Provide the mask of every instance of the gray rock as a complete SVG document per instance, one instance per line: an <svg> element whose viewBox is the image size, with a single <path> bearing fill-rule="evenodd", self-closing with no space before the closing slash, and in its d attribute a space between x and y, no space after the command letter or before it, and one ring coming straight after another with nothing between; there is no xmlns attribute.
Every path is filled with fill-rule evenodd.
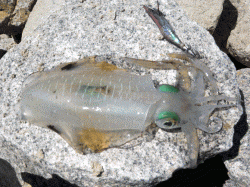
<svg viewBox="0 0 250 187"><path fill-rule="evenodd" d="M244 102L246 114L245 119L247 123L244 128L240 128L240 134L243 134L244 136L240 141L240 145L238 155L234 159L228 160L225 162L225 166L226 166L229 172L228 173L229 177L231 178L228 183L235 183L237 187L238 186L242 187L249 186L250 184L250 147L249 149L250 141L250 131L249 127L250 119L250 93L249 89L250 79L250 68L245 68L247 69L242 69L237 71L237 82L238 80L239 87L242 91L244 96Z"/></svg>
<svg viewBox="0 0 250 187"><path fill-rule="evenodd" d="M0 36L0 50L4 50L7 51L16 45L16 43L15 43L13 38L12 38L7 35L3 34L1 35Z"/></svg>
<svg viewBox="0 0 250 187"><path fill-rule="evenodd" d="M16 174L14 168L6 161L2 159L0 159L0 167L1 165L0 172L0 181L1 187L21 187L21 186L16 176Z"/></svg>
<svg viewBox="0 0 250 187"><path fill-rule="evenodd" d="M238 185L232 180L227 180L223 185L223 187L235 187Z"/></svg>
<svg viewBox="0 0 250 187"><path fill-rule="evenodd" d="M36 2L36 0L13 0L7 1L5 0L0 2L1 11L0 12L0 32L6 34L11 34L15 35L20 33L24 26L34 5Z"/></svg>
<svg viewBox="0 0 250 187"><path fill-rule="evenodd" d="M0 2L0 9L1 7L0 16L0 23L1 25L7 21L10 17L12 12L13 12L14 8L15 8L16 0L4 0Z"/></svg>
<svg viewBox="0 0 250 187"><path fill-rule="evenodd" d="M1 151L0 156L1 154L0 165L0 171L1 175L0 180L0 185L1 187L6 185L6 187L18 187L25 184L22 180L20 174L23 170L25 167L25 171L29 172L30 173L36 173L42 175L44 170L42 164L42 162L40 162L39 158L30 157L15 145L14 145L9 141L6 140L2 134L0 136L0 147ZM47 177L49 176L48 174ZM21 181L20 183L18 182Z"/></svg>
<svg viewBox="0 0 250 187"><path fill-rule="evenodd" d="M17 1L14 12L12 14L13 16L10 21L9 25L11 26L18 27L23 27L26 22L33 7L36 2L36 0L21 0Z"/></svg>
<svg viewBox="0 0 250 187"><path fill-rule="evenodd" d="M227 43L227 48L230 54L235 57L238 61L247 66L250 67L250 41L249 37L250 33L250 13L249 9L250 5L250 0L241 1L231 0L230 0L231 2L236 8L238 12L238 16L236 26L231 32Z"/></svg>
<svg viewBox="0 0 250 187"><path fill-rule="evenodd" d="M30 36L33 34L35 34L35 32L33 32L37 27L39 25L45 21L46 21L50 14L54 12L59 9L59 8L65 4L65 0L59 0L55 1L47 0L37 0L36 4L32 10L32 11L30 14L26 24L25 25L22 35L22 39L26 37L26 36Z"/></svg>
<svg viewBox="0 0 250 187"><path fill-rule="evenodd" d="M172 52L181 52L179 49L165 41L159 40L161 36L159 30L145 12L141 5L151 5L156 8L156 0L152 5L145 0L130 1L112 0L107 2L92 0L82 2L67 0L65 5L49 16L45 22L41 23L35 30L36 35L26 36L22 42L7 53L1 60L0 69L2 82L0 80L1 98L0 103L2 108L1 115L0 131L5 140L11 143L17 150L21 150L23 154L17 154L14 149L11 154L18 156L26 165L20 164L18 160L9 161L17 173L19 180L21 172L28 172L48 178L48 173L55 173L72 183L82 186L93 186L97 185L108 186L151 186L171 177L173 171L179 168L186 168L188 159L186 140L183 133L170 133L162 130L158 131L153 141L147 142L142 138L139 145L124 149L118 148L109 149L100 153L85 155L78 154L57 134L49 130L19 121L19 102L22 83L28 75L41 69L49 69L63 62L75 61L85 56L108 54L115 54L119 56L151 60L161 60L166 58L166 54ZM211 35L203 28L188 19L174 0L161 0L160 8L172 25L183 42L191 45L194 49L198 50L203 57L207 59L206 65L214 72L219 88L219 93L234 97L238 94L238 90L235 67L226 55L218 49ZM220 111L218 115L224 120L224 127L220 132L213 134L208 134L198 131L201 147L200 152L201 160L227 150L232 146L233 128L242 113L238 108L234 107L227 110ZM164 83L168 82L166 72L158 72L156 79ZM0 152L0 157L6 159L10 156ZM32 168L28 170L25 165ZM132 141L130 145L135 145ZM35 161L30 164L30 160Z"/></svg>
<svg viewBox="0 0 250 187"><path fill-rule="evenodd" d="M223 6L224 0L209 0L211 1L203 0L188 0L190 1L182 0L176 0L177 3L186 11L188 16L194 21L195 21L203 27L205 28L212 33L216 27L220 16L223 9Z"/></svg>
<svg viewBox="0 0 250 187"><path fill-rule="evenodd" d="M177 0L178 4L186 11L188 16L195 21L212 33L216 27L223 27L220 29L220 33L216 33L215 37L218 40L217 43L221 43L222 46L220 46L221 49L226 51L232 55L235 59L246 66L250 67L250 42L249 38L250 26L249 19L250 21L250 15L249 11L250 1L248 0L243 1L231 0L230 1L235 8L230 11L229 2L224 2L224 0L219 1L213 0L215 1L207 1L203 0L197 1L193 1ZM222 12L223 8L223 2L227 13L226 11L225 16L228 16L226 20L230 22L236 14L238 15L236 24L235 28L230 28L235 25L229 25L233 23L226 23L222 21L224 25L219 25L217 24ZM230 33L231 33L227 36L226 33ZM231 15L234 14L234 16Z"/></svg>

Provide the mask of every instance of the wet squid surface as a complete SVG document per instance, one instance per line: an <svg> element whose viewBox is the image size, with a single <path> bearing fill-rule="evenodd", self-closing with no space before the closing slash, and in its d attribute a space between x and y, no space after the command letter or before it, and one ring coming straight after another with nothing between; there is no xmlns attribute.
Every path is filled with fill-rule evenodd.
<svg viewBox="0 0 250 187"><path fill-rule="evenodd" d="M217 94L218 88L211 71L204 65L204 61L196 50L192 49L189 45L182 43L171 26L162 13L158 10L143 6L145 10L155 23L165 39L179 48L186 53L178 53L168 54L168 60L158 62L139 59L126 58L111 56L99 56L87 57L79 61L60 65L49 71L35 73L28 77L24 84L21 96L21 111L22 119L28 121L33 124L51 129L62 136L76 151L86 154L87 153L99 152L112 147L118 147L129 141L138 137L144 134L153 134L159 128L166 130L180 129L184 132L187 139L189 156L190 160L189 167L196 168L199 149L199 144L196 129L202 130L208 133L214 133L219 131L223 125L219 118L215 127L209 127L211 115L215 109L222 109L224 110L237 104L232 104L216 105L217 101L223 100L230 101L236 101L236 99ZM176 70L177 74L177 83L175 86L171 85L154 85L150 75L141 76L132 73L127 70L119 68L115 64L128 64L139 68L159 70ZM205 92L208 86L210 93L210 96L205 97Z"/></svg>
<svg viewBox="0 0 250 187"><path fill-rule="evenodd" d="M23 89L21 95L21 118L31 123L39 126L48 128L61 135L77 152L86 153L99 152L111 147L117 147L148 132L150 128L175 129L179 128L184 132L188 141L188 146L190 153L190 167L196 167L199 148L199 144L196 132L197 128L209 133L219 132L221 125L214 129L209 127L209 118L214 109L235 106L233 105L209 105L210 101L228 100L231 101L235 99L220 95L217 95L217 86L211 72L204 66L200 60L191 57L183 53L181 54L169 54L170 60L160 62L134 59L130 58L119 58L111 56L99 56L87 57L76 62L62 64L49 71L39 72L32 74L25 80ZM165 85L159 85L155 86L150 75L136 75L127 70L119 68L113 64L116 61L150 69L175 69L178 73L178 82L177 86ZM211 96L205 97L205 85L209 85L211 92ZM193 81L191 79L190 74L191 72Z"/></svg>
<svg viewBox="0 0 250 187"><path fill-rule="evenodd" d="M48 72L39 72L32 75L27 79L22 94L21 106L22 118L40 126L49 128L59 134L65 139L77 150L81 152L98 152L106 148L123 144L129 140L139 136L151 122L149 114L155 106L157 101L160 99L160 95L154 87L153 83L150 76L140 76L128 73L128 72L104 61L100 61L95 57L90 57L74 63L63 64Z"/></svg>

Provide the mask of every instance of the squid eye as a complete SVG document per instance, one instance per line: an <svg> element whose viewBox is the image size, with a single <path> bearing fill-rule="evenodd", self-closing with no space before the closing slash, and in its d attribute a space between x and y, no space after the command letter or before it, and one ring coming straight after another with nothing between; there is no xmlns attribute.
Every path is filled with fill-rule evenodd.
<svg viewBox="0 0 250 187"><path fill-rule="evenodd" d="M166 128L173 128L177 127L178 122L175 120L171 118L165 118L163 122L163 126Z"/></svg>
<svg viewBox="0 0 250 187"><path fill-rule="evenodd" d="M160 128L167 129L179 128L178 125L179 118L177 114L173 112L169 112L165 111L167 112L162 112L158 115L158 119L155 121L156 125L160 127Z"/></svg>
<svg viewBox="0 0 250 187"><path fill-rule="evenodd" d="M174 121L165 121L163 125L167 127L174 127L176 124L176 122Z"/></svg>

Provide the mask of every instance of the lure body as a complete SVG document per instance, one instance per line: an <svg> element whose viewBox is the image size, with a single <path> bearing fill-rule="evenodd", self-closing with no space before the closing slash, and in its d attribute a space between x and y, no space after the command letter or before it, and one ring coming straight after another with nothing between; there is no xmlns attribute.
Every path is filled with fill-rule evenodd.
<svg viewBox="0 0 250 187"><path fill-rule="evenodd" d="M193 56L193 57L200 58L200 56L197 51L192 50L190 46L186 44L183 43L179 38L170 24L159 10L151 9L149 7L145 6L143 6L147 13L155 23L159 29L164 39L165 39L179 48Z"/></svg>

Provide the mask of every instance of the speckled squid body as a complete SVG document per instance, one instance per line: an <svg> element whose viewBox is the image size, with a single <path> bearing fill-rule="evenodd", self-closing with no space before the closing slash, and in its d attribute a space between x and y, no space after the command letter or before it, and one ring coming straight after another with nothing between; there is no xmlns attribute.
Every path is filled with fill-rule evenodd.
<svg viewBox="0 0 250 187"><path fill-rule="evenodd" d="M153 113L156 107L156 102L160 99L160 95L154 87L152 80L149 76L140 76L132 74L122 69L117 68L115 65L111 65L105 62L95 61L91 63L86 62L89 58L80 63L75 63L58 67L54 71L41 72L31 75L26 82L33 81L24 88L21 101L23 119L27 119L31 122L51 129L62 135L76 148L82 151L82 144L86 143L83 137L95 136L91 138L98 138L101 134L104 138L98 141L105 145L98 147L101 145L92 145L90 146L95 152L113 145L117 145L135 137L145 130L145 128L151 124ZM104 132L116 132L115 137L111 137L112 133L108 135Z"/></svg>
<svg viewBox="0 0 250 187"><path fill-rule="evenodd" d="M231 100L233 99L223 96L213 95L208 97L204 97L205 85L205 75L209 75L209 71L205 73L197 67L197 62L192 65L196 71L193 84L188 88L186 84L179 84L181 89L168 85L160 85L155 89L152 79L149 75L139 76L126 71L106 62L107 59L101 56L88 57L76 62L61 65L49 71L36 73L32 75L26 80L21 97L21 109L22 119L38 125L53 130L62 136L75 149L83 153L98 152L111 147L119 146L141 135L152 123L163 129L170 129L181 128L187 137L190 154L190 166L195 168L197 160L199 147L196 131L197 128L209 133L217 132L221 127L214 129L210 129L207 125L211 114L215 108L227 107L233 105L207 105L207 101L216 101L224 99ZM182 65L180 61L168 61L158 62L125 58L120 58L128 63L155 69L168 69L174 67L182 66L181 70L182 72L185 66L187 71L191 67ZM186 77L181 75L186 73L180 73L180 79L186 81ZM216 85L211 84L211 87L216 87ZM213 77L209 77L208 81Z"/></svg>
<svg viewBox="0 0 250 187"><path fill-rule="evenodd" d="M187 139L190 161L190 167L196 167L199 149L199 143L196 131L197 128L206 132L211 133L219 131L222 125L218 124L215 128L208 128L210 114L217 108L230 107L236 105L211 105L207 102L214 102L222 100L235 101L236 99L220 95L216 95L218 88L210 70L203 64L202 60L198 60L196 54L189 51L181 42L179 46L177 39L174 44L193 55L193 58L186 54L168 54L170 60L158 62L128 58L113 58L113 60L102 56L88 57L76 62L61 65L49 71L36 73L32 75L25 81L21 96L21 111L22 119L34 124L51 129L59 134L76 150L83 153L98 152L111 147L119 146L139 136L145 131L156 126L150 124L155 124L159 127L166 130L179 128L184 132ZM162 70L175 69L178 73L177 79L178 81L177 88L169 85L160 85L155 88L152 79L149 75L138 76L109 63L114 63L117 59L129 64L142 67L148 69ZM157 25L161 28L166 23L165 18L148 8L144 7L150 16L156 21L163 21ZM205 98L205 91L207 86L210 87L211 95ZM162 34L166 34L164 30L161 30ZM170 28L167 23L166 28ZM193 81L190 76L191 73Z"/></svg>

